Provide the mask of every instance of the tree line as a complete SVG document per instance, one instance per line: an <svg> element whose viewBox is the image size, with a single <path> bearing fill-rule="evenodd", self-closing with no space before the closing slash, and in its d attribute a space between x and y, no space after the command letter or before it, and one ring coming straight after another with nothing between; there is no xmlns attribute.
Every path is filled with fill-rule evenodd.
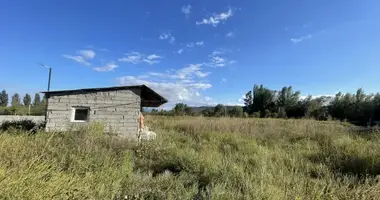
<svg viewBox="0 0 380 200"><path fill-rule="evenodd" d="M254 85L253 89L247 92L244 99L244 106L226 106L219 104L214 107L205 109L200 112L194 112L192 108L183 103L177 103L172 110L168 111L162 110L160 111L153 109L150 114L163 115L199 115L217 117L225 116L234 117L287 118L313 118L319 120L326 120L330 119L341 120L345 120L360 125L368 125L380 120L380 93L374 94L366 94L362 88L358 89L354 94L348 93L344 94L340 92L333 96L329 96L311 97L313 96L301 97L301 91L294 91L291 86L287 86L283 87L279 90L273 90L261 85Z"/></svg>
<svg viewBox="0 0 380 200"><path fill-rule="evenodd" d="M243 107L239 106L227 106L220 104L219 104L214 107L209 107L199 108L190 107L186 104L182 103L177 103L172 110L163 110L152 109L149 113L149 114L154 115L175 116L185 116L183 115L192 116L198 116L203 115L201 116L216 117L244 117L244 112ZM197 111L197 110L201 110L202 111Z"/></svg>
<svg viewBox="0 0 380 200"><path fill-rule="evenodd" d="M0 115L44 115L45 111L46 101L44 96L41 98L40 94L36 93L34 96L33 101L31 95L27 93L21 99L21 96L17 93L16 93L9 98L9 96L6 91L7 90L2 90L0 94Z"/></svg>

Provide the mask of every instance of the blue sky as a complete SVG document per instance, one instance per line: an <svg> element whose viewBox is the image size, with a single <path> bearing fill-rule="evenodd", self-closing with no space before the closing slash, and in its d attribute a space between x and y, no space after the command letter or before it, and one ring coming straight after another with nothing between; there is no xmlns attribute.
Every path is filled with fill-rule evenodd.
<svg viewBox="0 0 380 200"><path fill-rule="evenodd" d="M112 1L68 0L64 1L36 0L25 1L7 0L2 2L0 10L0 64L1 68L0 89L5 89L10 92L31 93L46 90L47 70L35 63L40 62L53 68L52 90L139 84L145 84L155 89L173 103L184 102L193 105L199 105L219 103L230 104L241 104L241 96L251 89L254 84L262 84L278 91L282 86L291 85L305 95L315 95L334 94L339 91L352 92L362 86L366 92L378 92L380 66L380 0L357 0L305 0L229 1L225 0L195 1L146 1Z"/></svg>

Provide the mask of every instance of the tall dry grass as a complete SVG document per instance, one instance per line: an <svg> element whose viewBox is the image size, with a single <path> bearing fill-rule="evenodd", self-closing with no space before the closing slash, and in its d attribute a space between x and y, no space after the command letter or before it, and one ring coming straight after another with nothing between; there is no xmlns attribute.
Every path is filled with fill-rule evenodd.
<svg viewBox="0 0 380 200"><path fill-rule="evenodd" d="M377 132L361 135L351 131L349 125L336 122L319 122L311 120L245 119L186 117L158 117L146 116L147 123L158 135L156 140L138 144L118 137L103 135L101 125L95 125L75 133L55 134L39 133L32 136L12 131L0 135L0 199L125 199L200 199L379 199L380 191L379 175L380 171L380 138Z"/></svg>

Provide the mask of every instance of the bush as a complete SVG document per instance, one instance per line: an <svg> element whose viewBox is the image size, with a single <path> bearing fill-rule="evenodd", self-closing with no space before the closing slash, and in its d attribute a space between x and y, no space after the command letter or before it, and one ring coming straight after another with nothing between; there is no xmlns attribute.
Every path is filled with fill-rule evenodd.
<svg viewBox="0 0 380 200"><path fill-rule="evenodd" d="M16 120L14 121L5 121L1 123L0 130L3 131L7 131L12 129L16 130L27 131L32 131L43 128L44 127L44 123L37 123L31 120Z"/></svg>

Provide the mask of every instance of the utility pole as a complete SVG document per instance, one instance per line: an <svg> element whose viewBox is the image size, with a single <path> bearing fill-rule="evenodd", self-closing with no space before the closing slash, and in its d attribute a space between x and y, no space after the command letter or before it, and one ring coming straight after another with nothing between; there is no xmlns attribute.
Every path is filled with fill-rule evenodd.
<svg viewBox="0 0 380 200"><path fill-rule="evenodd" d="M50 90L51 76L51 67L49 67L41 63L37 63L39 62L36 63L48 69L49 70L48 81L48 85L47 92L51 91ZM47 123L48 107L48 97L49 93L45 93L45 96L44 97L46 102L45 113L45 123Z"/></svg>

